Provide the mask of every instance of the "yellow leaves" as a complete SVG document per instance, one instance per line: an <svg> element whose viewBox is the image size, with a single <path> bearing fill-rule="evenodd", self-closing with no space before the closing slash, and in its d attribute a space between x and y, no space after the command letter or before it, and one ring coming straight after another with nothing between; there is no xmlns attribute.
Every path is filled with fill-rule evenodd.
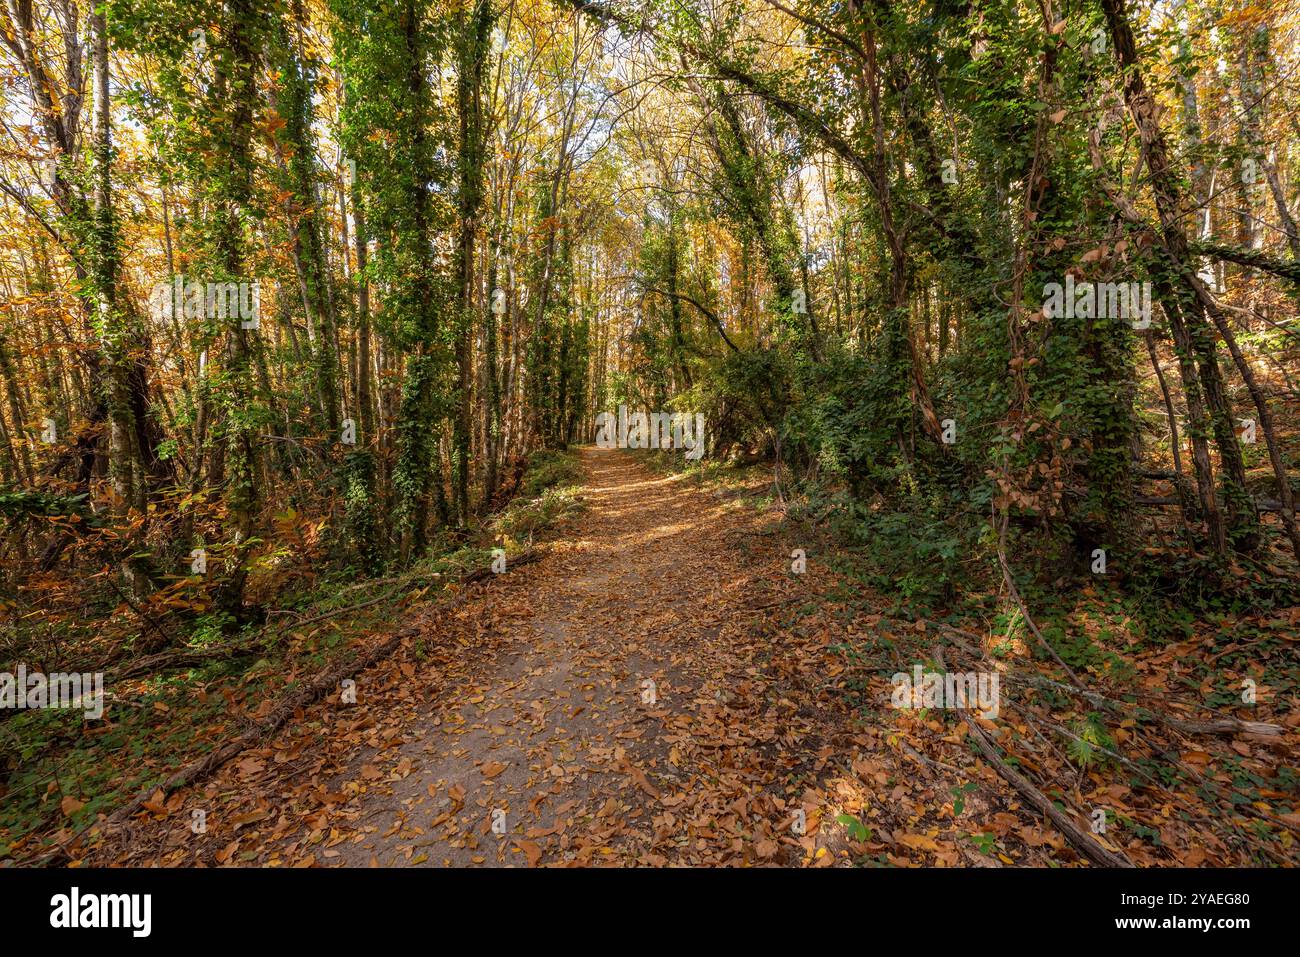
<svg viewBox="0 0 1300 957"><path fill-rule="evenodd" d="M1271 19L1269 7L1265 5L1250 4L1238 10L1228 12L1221 17L1218 22L1219 26L1227 27L1240 26L1256 26L1269 23Z"/></svg>

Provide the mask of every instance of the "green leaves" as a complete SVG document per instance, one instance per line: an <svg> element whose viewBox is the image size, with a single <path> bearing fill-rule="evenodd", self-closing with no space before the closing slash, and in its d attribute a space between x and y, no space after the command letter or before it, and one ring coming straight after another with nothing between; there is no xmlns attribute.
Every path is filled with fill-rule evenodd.
<svg viewBox="0 0 1300 957"><path fill-rule="evenodd" d="M1068 750L1071 758L1079 767L1086 769L1092 767L1096 762L1106 760L1103 750L1114 750L1115 743L1103 723L1100 714L1091 713L1085 717L1075 722L1071 730L1073 731Z"/></svg>
<svg viewBox="0 0 1300 957"><path fill-rule="evenodd" d="M872 833L872 829L859 820L854 814L842 813L835 818L836 822L846 826L848 836L852 841L863 842L870 840Z"/></svg>
<svg viewBox="0 0 1300 957"><path fill-rule="evenodd" d="M964 799L965 795L977 790L978 786L976 782L970 781L961 785L951 788L950 792L953 796L953 812L954 816L960 816L965 808L965 803Z"/></svg>

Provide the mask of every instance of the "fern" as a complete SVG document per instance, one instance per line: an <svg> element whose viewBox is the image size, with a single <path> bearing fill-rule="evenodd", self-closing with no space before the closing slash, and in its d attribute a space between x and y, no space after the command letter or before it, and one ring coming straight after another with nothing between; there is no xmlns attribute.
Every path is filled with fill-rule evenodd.
<svg viewBox="0 0 1300 957"><path fill-rule="evenodd" d="M1083 719L1074 723L1073 735L1068 750L1071 760L1082 769L1086 769L1097 763L1104 763L1107 751L1113 751L1115 743L1102 722L1099 714L1091 713Z"/></svg>

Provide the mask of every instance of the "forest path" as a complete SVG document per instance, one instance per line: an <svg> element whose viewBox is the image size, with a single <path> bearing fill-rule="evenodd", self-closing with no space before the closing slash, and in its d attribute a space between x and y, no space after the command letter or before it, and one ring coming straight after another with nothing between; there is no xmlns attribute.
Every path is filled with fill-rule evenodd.
<svg viewBox="0 0 1300 957"><path fill-rule="evenodd" d="M916 821L905 802L877 801L878 793L919 772L878 727L864 726L845 695L841 629L816 616L803 619L795 602L810 596L813 576L793 576L779 518L741 495L654 473L629 452L583 449L587 509L563 528L543 559L472 585L451 599L419 606L393 628L410 634L393 657L356 676L357 702L344 705L337 694L308 708L275 739L229 763L157 825L136 824L127 838L130 862L344 866L739 864L829 865L850 856L839 811L869 808L878 834ZM208 830L196 837L188 828L194 809L204 809Z"/></svg>
<svg viewBox="0 0 1300 957"><path fill-rule="evenodd" d="M477 659L460 673L415 674L416 683L429 682L433 709L423 720L407 725L402 745L387 750L377 779L360 801L358 825L321 860L347 865L420 863L427 865L709 862L783 858L792 863L805 855L791 829L797 796L785 786L816 763L821 737L768 690L757 661L769 648L758 632L772 594L765 581L787 566L767 518L734 497L712 493L677 477L657 476L625 452L584 449L587 508L554 554L490 583L457 614ZM804 661L806 685L816 682L815 665L801 650L787 664ZM350 767L363 779L375 758L359 755Z"/></svg>

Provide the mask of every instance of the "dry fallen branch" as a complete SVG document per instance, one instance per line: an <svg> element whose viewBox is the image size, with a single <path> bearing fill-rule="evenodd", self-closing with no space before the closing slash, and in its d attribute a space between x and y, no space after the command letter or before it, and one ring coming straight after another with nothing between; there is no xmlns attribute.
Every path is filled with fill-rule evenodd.
<svg viewBox="0 0 1300 957"><path fill-rule="evenodd" d="M224 745L177 771L162 783L145 788L132 801L115 811L102 821L89 825L71 839L36 862L36 866L47 866L72 860L67 849L92 828L104 834L126 823L159 790L164 795L201 778L255 743L275 733L299 709L313 702L339 683L342 678L364 670L377 660L395 650L401 642L415 634L419 629L411 628L398 633L357 659L349 658L327 668L310 681L285 696L266 719Z"/></svg>
<svg viewBox="0 0 1300 957"><path fill-rule="evenodd" d="M1025 777L1006 764L987 735L965 708L959 708L959 713L967 725L977 746L995 770L1036 808L1088 859L1101 866L1130 868L1135 866L1123 853L1109 850L1098 842L1065 814L1040 790ZM934 652L936 661L946 673L947 669L941 648L936 645Z"/></svg>
<svg viewBox="0 0 1300 957"><path fill-rule="evenodd" d="M1095 704L1117 713L1138 718L1145 721L1153 721L1171 729L1190 735L1201 734L1222 735L1253 734L1271 737L1282 735L1286 730L1280 725L1261 722L1246 721L1231 717L1218 717L1207 720L1191 720L1172 717L1147 705L1132 704L1112 698L1090 689L1066 685L1040 675L1022 676L1009 674L1009 678L1078 694Z"/></svg>
<svg viewBox="0 0 1300 957"><path fill-rule="evenodd" d="M106 834L125 824L160 790L164 796L182 787L194 783L256 743L272 736L299 710L313 703L338 685L343 678L354 676L395 651L403 642L419 633L421 628L417 625L404 629L358 657L349 656L326 667L313 678L284 695L266 718L222 746L180 769L161 783L145 788L131 801L103 819L87 825L66 841L35 862L35 866L51 866L71 861L70 848L89 832ZM512 566L536 562L545 554L540 550L530 550L510 560ZM461 579L466 584L492 577L491 569L478 569ZM352 608L375 604L370 600Z"/></svg>

